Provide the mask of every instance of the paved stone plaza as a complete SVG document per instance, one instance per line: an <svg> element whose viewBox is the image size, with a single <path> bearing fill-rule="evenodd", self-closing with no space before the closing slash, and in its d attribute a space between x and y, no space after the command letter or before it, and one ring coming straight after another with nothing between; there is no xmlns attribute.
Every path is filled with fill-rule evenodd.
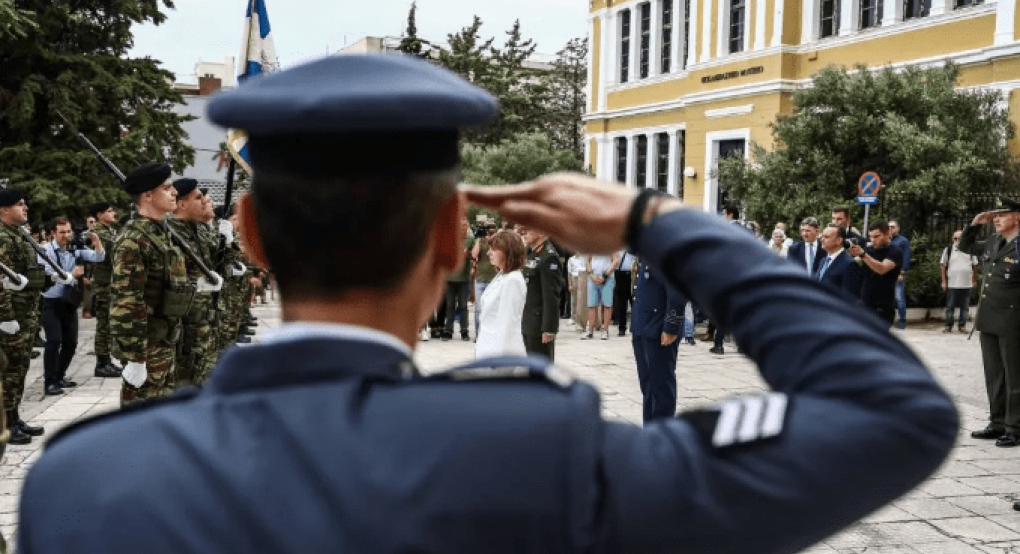
<svg viewBox="0 0 1020 554"><path fill-rule="evenodd" d="M807 551L812 553L951 554L1020 554L1020 513L1012 509L1013 500L1020 500L1020 449L997 448L989 441L970 439L969 431L984 427L987 412L978 341L959 334L943 335L939 323L896 332L925 360L956 399L963 424L956 449L945 466L928 482L859 524ZM640 425L641 403L630 340L613 335L610 340L581 341L579 333L568 324L562 327L557 347L558 363L597 386L602 393L604 414ZM94 320L82 320L78 354L68 374L80 386L65 396L51 397L42 396L42 358L34 359L22 415L29 423L46 426L47 436L76 419L118 408L120 380L92 378L94 359L91 355ZM710 355L707 342L692 346L681 345L678 372L682 410L738 394L762 390L763 385L752 365L729 344L726 356ZM42 440L27 446L9 446L0 469L0 533L11 538L16 528L18 499L23 478L40 453ZM417 356L419 365L427 371L473 358L472 342L433 340L419 345ZM279 324L278 310L271 306L255 309L261 331Z"/></svg>

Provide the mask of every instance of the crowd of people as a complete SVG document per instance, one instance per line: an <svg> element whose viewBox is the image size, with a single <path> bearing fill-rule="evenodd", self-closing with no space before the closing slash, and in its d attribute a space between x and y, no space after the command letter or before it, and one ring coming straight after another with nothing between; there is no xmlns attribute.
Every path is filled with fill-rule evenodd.
<svg viewBox="0 0 1020 554"><path fill-rule="evenodd" d="M57 217L46 222L29 224L29 208L25 194L10 188L0 192L0 261L7 269L0 294L0 348L3 354L3 418L7 444L24 445L46 432L43 427L28 425L20 415L29 363L43 347L44 395L65 395L78 385L68 377L68 369L78 348L79 317L96 318L94 377L122 379L122 404L168 395L181 387L203 385L222 351L233 343L251 343L255 321L249 310L256 297L263 302L272 277L246 260L235 238L236 215L215 210L211 199L193 178L172 179L169 166L148 163L129 174L124 187L133 199L129 217L119 218L118 208L106 201L90 205L84 227L78 227L67 217Z"/></svg>

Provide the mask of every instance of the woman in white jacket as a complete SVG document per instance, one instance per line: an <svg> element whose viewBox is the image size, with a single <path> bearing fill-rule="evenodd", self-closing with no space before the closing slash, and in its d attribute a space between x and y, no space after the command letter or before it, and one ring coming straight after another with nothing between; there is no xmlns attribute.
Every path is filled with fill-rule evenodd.
<svg viewBox="0 0 1020 554"><path fill-rule="evenodd" d="M525 245L518 234L503 229L491 237L488 258L498 271L480 298L476 299L479 303L479 329L477 333L476 354L478 358L497 356L522 356L526 355L522 332L522 316L525 303L527 286L520 269L524 266L526 259Z"/></svg>

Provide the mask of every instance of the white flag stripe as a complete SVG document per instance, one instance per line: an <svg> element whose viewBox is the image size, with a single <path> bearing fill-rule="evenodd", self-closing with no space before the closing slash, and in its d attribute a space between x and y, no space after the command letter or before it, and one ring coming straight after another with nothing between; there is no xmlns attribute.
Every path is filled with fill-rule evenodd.
<svg viewBox="0 0 1020 554"><path fill-rule="evenodd" d="M721 447L728 446L734 443L736 439L736 433L743 408L742 402L738 400L730 400L723 403L720 408L721 412L714 431L712 442L715 447Z"/></svg>
<svg viewBox="0 0 1020 554"><path fill-rule="evenodd" d="M765 407L765 399L761 396L750 396L742 399L744 407L743 416L737 438L739 442L748 442L759 438L761 421Z"/></svg>
<svg viewBox="0 0 1020 554"><path fill-rule="evenodd" d="M779 435L782 431L785 419L788 402L786 395L781 393L773 393L768 396L769 401L763 424L761 430L762 437L767 438Z"/></svg>

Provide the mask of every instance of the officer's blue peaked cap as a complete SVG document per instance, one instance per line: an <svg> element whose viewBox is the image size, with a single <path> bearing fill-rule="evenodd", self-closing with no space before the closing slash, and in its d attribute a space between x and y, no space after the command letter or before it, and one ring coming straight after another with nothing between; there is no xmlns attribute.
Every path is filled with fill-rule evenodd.
<svg viewBox="0 0 1020 554"><path fill-rule="evenodd" d="M222 93L211 102L207 113L212 121L220 126L243 129L248 135L251 161L256 173L264 171L318 175L387 170L435 170L453 167L459 162L457 143L459 128L484 124L492 120L498 112L498 103L492 95L442 67L414 57L396 54L330 56L283 71L252 78L233 91Z"/></svg>

